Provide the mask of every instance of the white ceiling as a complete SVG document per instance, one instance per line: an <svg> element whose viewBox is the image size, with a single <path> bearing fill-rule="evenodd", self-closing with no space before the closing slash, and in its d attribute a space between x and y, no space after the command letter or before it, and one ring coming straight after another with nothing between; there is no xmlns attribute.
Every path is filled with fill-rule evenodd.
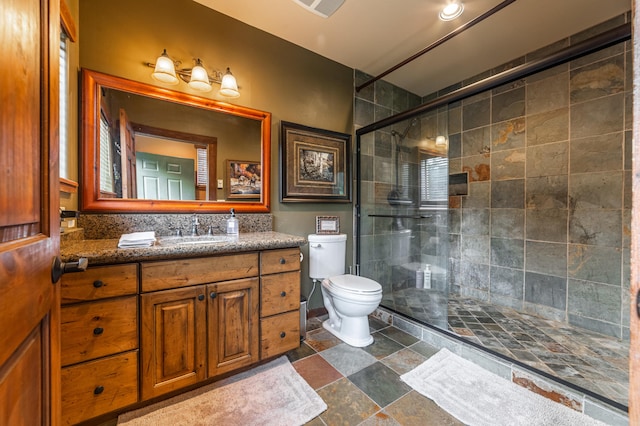
<svg viewBox="0 0 640 426"><path fill-rule="evenodd" d="M438 12L447 0L347 0L330 18L323 18L304 9L292 0L194 0L199 3L349 67L377 75L423 49L440 38L499 4L503 0L464 0L465 11L460 18L444 23L438 19ZM505 8L402 68L388 75L384 79L416 94L423 96L497 66L630 10L632 0L517 0Z"/></svg>

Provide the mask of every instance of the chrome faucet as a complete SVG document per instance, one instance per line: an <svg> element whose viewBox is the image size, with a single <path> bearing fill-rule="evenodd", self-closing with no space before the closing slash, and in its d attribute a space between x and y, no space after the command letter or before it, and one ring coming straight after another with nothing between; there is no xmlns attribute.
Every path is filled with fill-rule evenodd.
<svg viewBox="0 0 640 426"><path fill-rule="evenodd" d="M198 234L198 227L199 223L198 218L196 214L193 214L192 219L192 225L191 232L191 236L197 236Z"/></svg>

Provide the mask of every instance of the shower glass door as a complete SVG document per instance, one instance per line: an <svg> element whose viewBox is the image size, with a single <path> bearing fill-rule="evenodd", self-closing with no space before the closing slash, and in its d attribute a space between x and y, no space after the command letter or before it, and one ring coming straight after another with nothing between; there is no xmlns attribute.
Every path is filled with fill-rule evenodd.
<svg viewBox="0 0 640 426"><path fill-rule="evenodd" d="M359 152L357 180L358 201L357 206L357 234L356 254L359 274L377 281L382 285L383 295L381 306L423 323L447 329L449 235L448 230L448 154L447 109L426 113L365 134L358 135Z"/></svg>

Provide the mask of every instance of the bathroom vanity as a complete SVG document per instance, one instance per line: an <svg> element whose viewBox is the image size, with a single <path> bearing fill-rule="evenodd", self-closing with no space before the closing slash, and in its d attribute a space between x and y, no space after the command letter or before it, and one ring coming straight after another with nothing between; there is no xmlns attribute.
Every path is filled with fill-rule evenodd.
<svg viewBox="0 0 640 426"><path fill-rule="evenodd" d="M158 397L172 395L212 381L221 376L282 354L299 346L300 258L300 245L305 243L305 238L273 232L245 233L230 241L195 244L180 244L175 241L158 244L150 248L117 249L117 240L89 240L63 244L62 261L72 261L84 256L89 259L87 272L63 275L61 282L62 304L62 408L63 424L74 424L113 412L137 408Z"/></svg>

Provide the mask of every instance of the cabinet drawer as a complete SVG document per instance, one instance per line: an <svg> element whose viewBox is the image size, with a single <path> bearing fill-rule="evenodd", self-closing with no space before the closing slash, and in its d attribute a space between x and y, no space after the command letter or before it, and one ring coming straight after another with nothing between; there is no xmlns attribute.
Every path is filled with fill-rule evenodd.
<svg viewBox="0 0 640 426"><path fill-rule="evenodd" d="M299 310L294 311L261 319L261 359L265 359L299 347L300 343L300 333Z"/></svg>
<svg viewBox="0 0 640 426"><path fill-rule="evenodd" d="M62 388L62 424L69 425L107 413L137 402L138 398L138 387L137 383L138 369L138 351L131 351L126 353L80 364L70 367L63 368L61 380Z"/></svg>
<svg viewBox="0 0 640 426"><path fill-rule="evenodd" d="M212 257L153 262L146 262L141 264L141 291L146 292L169 289L228 280L258 276L258 253L245 253Z"/></svg>
<svg viewBox="0 0 640 426"><path fill-rule="evenodd" d="M62 308L61 323L62 365L67 365L137 348L137 296L126 296L128 297L65 306Z"/></svg>
<svg viewBox="0 0 640 426"><path fill-rule="evenodd" d="M291 248L289 249L270 250L261 252L260 265L262 275L267 274L278 273L288 271L300 270L300 252L299 248Z"/></svg>
<svg viewBox="0 0 640 426"><path fill-rule="evenodd" d="M138 282L137 268L137 264L127 264L123 265L102 266L89 268L83 273L65 274L61 279L61 290L62 304L86 301L132 294L136 294Z"/></svg>
<svg viewBox="0 0 640 426"><path fill-rule="evenodd" d="M300 296L300 271L295 271L278 274L267 275L261 277L261 316L268 316L297 309L299 308Z"/></svg>

